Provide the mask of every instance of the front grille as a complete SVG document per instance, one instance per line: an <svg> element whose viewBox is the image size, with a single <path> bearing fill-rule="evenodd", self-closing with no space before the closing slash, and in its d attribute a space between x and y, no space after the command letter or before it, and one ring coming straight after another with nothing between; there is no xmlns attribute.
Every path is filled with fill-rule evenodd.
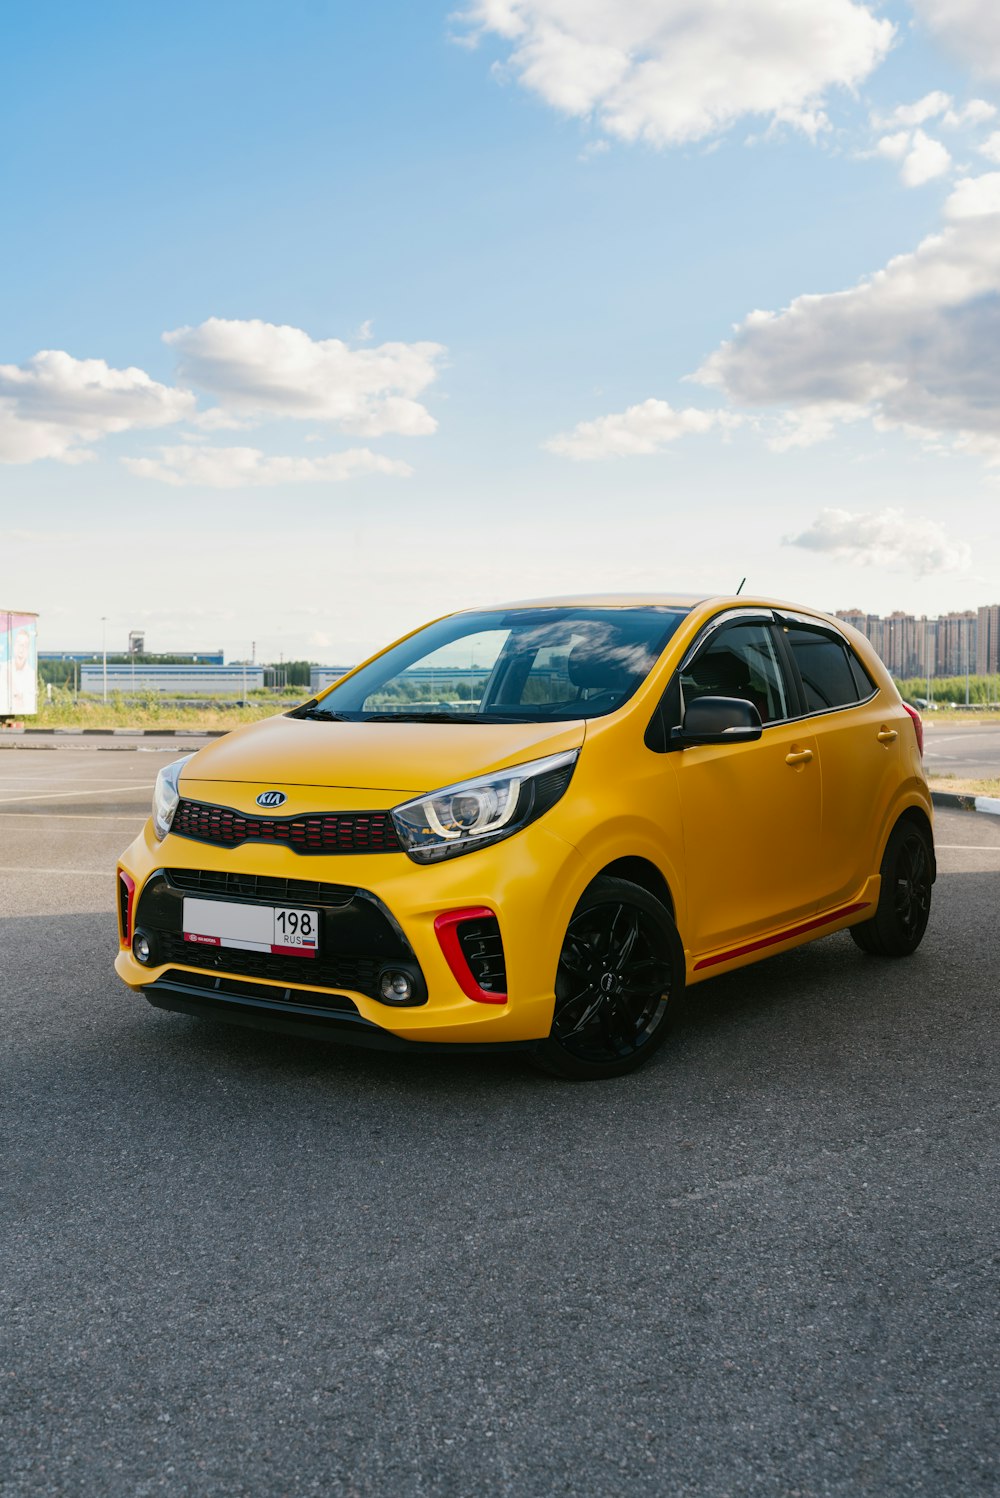
<svg viewBox="0 0 1000 1498"><path fill-rule="evenodd" d="M194 974L177 969L167 969L159 981L172 983L192 989L199 993L217 994L228 997L263 1000L270 1004L286 1004L333 1010L338 1012L358 1014L357 1007L352 1000L341 994L327 994L289 987L273 987L267 984L235 980L224 977L212 977L199 982Z"/></svg>
<svg viewBox="0 0 1000 1498"><path fill-rule="evenodd" d="M155 962L160 963L179 963L208 972L224 972L289 984L313 983L323 988L345 989L376 996L376 980L383 963L368 958L338 954L327 956L321 954L314 958L292 957L228 947L210 947L186 941L181 933L159 932L155 938ZM315 995L316 1002L323 1002L323 995Z"/></svg>
<svg viewBox="0 0 1000 1498"><path fill-rule="evenodd" d="M171 827L172 834L199 841L236 847L247 842L282 844L301 854L326 855L357 852L399 852L401 848L389 811L312 814L287 818L257 817L229 809L182 799L178 804Z"/></svg>
<svg viewBox="0 0 1000 1498"><path fill-rule="evenodd" d="M483 991L493 993L507 993L507 983L504 952L499 925L494 916L464 920L457 927L458 938L465 959L475 980Z"/></svg>
<svg viewBox="0 0 1000 1498"><path fill-rule="evenodd" d="M160 870L148 880L139 897L133 925L150 941L152 965L180 964L206 974L224 974L298 987L352 991L382 1001L379 976L386 967L408 972L414 985L413 1004L426 1003L427 990L417 959L401 928L381 902L369 891L323 882L204 870L172 868ZM185 941L184 904L193 894L206 900L275 908L284 905L315 910L319 918L319 951L312 957Z"/></svg>
<svg viewBox="0 0 1000 1498"><path fill-rule="evenodd" d="M246 899L268 904L302 904L340 907L349 904L355 893L354 888L309 880L268 877L249 874L188 869L170 869L165 871L171 883L186 892L229 899Z"/></svg>

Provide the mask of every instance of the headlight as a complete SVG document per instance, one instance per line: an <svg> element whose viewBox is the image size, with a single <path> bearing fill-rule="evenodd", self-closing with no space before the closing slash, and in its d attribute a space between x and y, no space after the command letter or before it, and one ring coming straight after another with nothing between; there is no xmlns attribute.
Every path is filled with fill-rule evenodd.
<svg viewBox="0 0 1000 1498"><path fill-rule="evenodd" d="M170 829L180 796L178 783L181 770L194 755L189 754L161 768L157 776L153 793L152 810L153 831L158 840L164 839Z"/></svg>
<svg viewBox="0 0 1000 1498"><path fill-rule="evenodd" d="M411 858L422 864L466 853L516 833L559 801L570 781L579 751L575 749L454 785L405 803L390 812L400 841Z"/></svg>

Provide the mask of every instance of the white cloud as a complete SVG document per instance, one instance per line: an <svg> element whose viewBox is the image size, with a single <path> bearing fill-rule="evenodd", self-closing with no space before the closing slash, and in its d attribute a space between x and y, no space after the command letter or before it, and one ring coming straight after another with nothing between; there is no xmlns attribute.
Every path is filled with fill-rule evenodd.
<svg viewBox="0 0 1000 1498"><path fill-rule="evenodd" d="M985 100L975 97L959 110L947 109L942 118L942 123L949 128L961 128L981 124L996 117L997 107Z"/></svg>
<svg viewBox="0 0 1000 1498"><path fill-rule="evenodd" d="M246 417L238 417L219 406L213 406L200 411L191 418L191 424L201 433L210 433L218 431L247 430L254 423Z"/></svg>
<svg viewBox="0 0 1000 1498"><path fill-rule="evenodd" d="M79 463L95 456L84 445L108 435L133 429L156 428L180 421L194 414L195 398L191 392L158 384L139 368L114 369L101 359L78 360L64 351L48 350L37 353L23 365L0 365L0 463L28 463L41 458L54 458L66 463Z"/></svg>
<svg viewBox="0 0 1000 1498"><path fill-rule="evenodd" d="M1000 465L1000 172L960 181L945 204L946 227L856 286L841 292L801 296L781 313L754 311L736 328L734 337L709 357L693 378L725 392L737 406L778 410L785 424L781 444L807 443L829 434L840 421L870 417L878 429L897 428L922 440L948 444Z"/></svg>
<svg viewBox="0 0 1000 1498"><path fill-rule="evenodd" d="M971 548L967 543L953 540L939 523L928 519L908 517L901 509L888 508L876 513L856 513L834 508L824 508L809 528L800 535L786 538L786 544L820 552L860 565L909 572L919 577L968 569L972 558Z"/></svg>
<svg viewBox="0 0 1000 1498"><path fill-rule="evenodd" d="M995 0L914 0L915 9L933 31L959 56L977 72L987 77L1000 78L1000 9Z"/></svg>
<svg viewBox="0 0 1000 1498"><path fill-rule="evenodd" d="M1000 172L992 172L973 178L964 178L957 183L946 204L946 214L950 219L960 221L993 218L1000 214ZM1000 231L1000 226L994 225L994 232Z"/></svg>
<svg viewBox="0 0 1000 1498"><path fill-rule="evenodd" d="M953 166L951 154L941 141L928 135L919 127L934 119L942 129L969 131L993 118L997 112L996 107L983 99L974 98L959 108L954 108L952 96L941 91L933 91L913 103L898 106L887 115L873 113L869 121L876 131L885 131L877 140L873 151L861 152L862 156L874 154L901 163L901 180L906 187L917 187L945 175ZM980 150L990 153L987 147L979 146Z"/></svg>
<svg viewBox="0 0 1000 1498"><path fill-rule="evenodd" d="M587 142L578 154L578 160L585 163L599 156L607 153L611 149L607 139L599 138Z"/></svg>
<svg viewBox="0 0 1000 1498"><path fill-rule="evenodd" d="M178 352L183 378L217 398L224 416L323 420L351 433L372 437L388 434L421 435L433 432L438 423L416 398L434 381L445 349L435 342L387 343L372 348L352 349L340 339L314 340L302 329L260 321L211 318L197 327L184 327L165 334L163 339Z"/></svg>
<svg viewBox="0 0 1000 1498"><path fill-rule="evenodd" d="M982 154L992 161L1000 163L1000 130L991 133L979 148Z"/></svg>
<svg viewBox="0 0 1000 1498"><path fill-rule="evenodd" d="M932 91L913 104L897 106L884 123L897 123L904 126L911 127L925 123L929 119L937 117L949 110L952 104L951 96L940 91Z"/></svg>
<svg viewBox="0 0 1000 1498"><path fill-rule="evenodd" d="M364 474L378 473L407 477L413 472L408 464L376 454L366 448L349 450L314 459L285 456L268 456L258 449L247 447L218 448L186 445L160 448L158 458L123 458L124 465L137 477L156 479L174 486L199 486L222 489L294 483L341 482Z"/></svg>
<svg viewBox="0 0 1000 1498"><path fill-rule="evenodd" d="M510 44L509 66L521 83L563 114L596 118L606 133L627 141L644 140L658 147L701 139L725 130L741 117L752 116L792 124L812 135L827 125L821 106L833 87L855 88L883 60L893 40L894 27L857 0L809 0L809 4L790 4L785 0L601 0L472 0L460 16L478 35L492 33Z"/></svg>
<svg viewBox="0 0 1000 1498"><path fill-rule="evenodd" d="M929 93L913 103L898 106L887 115L876 113L871 116L871 124L880 129L902 126L911 129L933 119L939 119L943 125L950 129L972 127L992 119L997 113L997 107L982 98L973 98L956 110L951 95L938 90Z"/></svg>
<svg viewBox="0 0 1000 1498"><path fill-rule="evenodd" d="M902 130L885 136L879 139L876 145L876 152L890 160L902 160L910 149L911 134L910 130Z"/></svg>
<svg viewBox="0 0 1000 1498"><path fill-rule="evenodd" d="M941 142L929 136L920 127L913 130L901 130L883 136L876 142L875 153L889 160L901 163L901 180L906 187L917 187L945 174L950 170L952 163L951 155Z"/></svg>
<svg viewBox="0 0 1000 1498"><path fill-rule="evenodd" d="M951 165L951 156L942 143L927 135L920 128L914 131L911 145L902 164L901 179L906 187L918 187L948 172Z"/></svg>
<svg viewBox="0 0 1000 1498"><path fill-rule="evenodd" d="M684 435L706 433L714 427L735 425L738 419L729 413L691 408L676 410L663 400L649 399L620 412L580 423L568 433L558 434L543 444L549 451L577 460L592 460L616 456L653 454Z"/></svg>

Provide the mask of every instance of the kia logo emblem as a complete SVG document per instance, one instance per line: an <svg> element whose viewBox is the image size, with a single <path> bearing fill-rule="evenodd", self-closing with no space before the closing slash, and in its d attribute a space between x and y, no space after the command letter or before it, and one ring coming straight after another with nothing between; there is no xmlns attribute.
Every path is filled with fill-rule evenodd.
<svg viewBox="0 0 1000 1498"><path fill-rule="evenodd" d="M287 798L286 794L277 790L270 790L260 793L256 798L256 803L262 807L277 807L282 805L286 802Z"/></svg>

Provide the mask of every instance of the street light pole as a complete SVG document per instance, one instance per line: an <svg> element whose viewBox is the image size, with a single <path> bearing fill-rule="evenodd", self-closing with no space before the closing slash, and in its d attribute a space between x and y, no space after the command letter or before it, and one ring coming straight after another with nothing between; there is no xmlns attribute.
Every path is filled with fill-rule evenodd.
<svg viewBox="0 0 1000 1498"><path fill-rule="evenodd" d="M970 699L970 670L969 647L969 632L967 628L964 632L966 685L965 694L965 705L968 706Z"/></svg>
<svg viewBox="0 0 1000 1498"><path fill-rule="evenodd" d="M102 616L102 644L103 666L103 700L106 705L107 702L107 659L106 636L106 616Z"/></svg>

